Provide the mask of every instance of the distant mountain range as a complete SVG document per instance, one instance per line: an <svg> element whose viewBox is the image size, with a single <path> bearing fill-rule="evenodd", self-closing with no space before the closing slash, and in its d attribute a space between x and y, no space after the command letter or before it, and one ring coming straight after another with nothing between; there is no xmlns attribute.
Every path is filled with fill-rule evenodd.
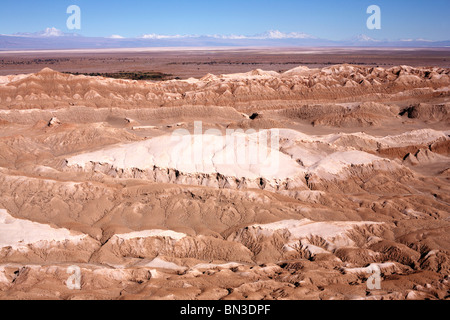
<svg viewBox="0 0 450 320"><path fill-rule="evenodd" d="M56 28L52 27L53 28L46 28L45 30L33 33L18 33L11 35L16 37L37 38L46 38L67 37L80 37L80 35L76 33L65 33L62 31Z"/></svg>
<svg viewBox="0 0 450 320"><path fill-rule="evenodd" d="M126 38L119 35L113 35L109 37L87 37L74 33L65 33L55 28L48 28L40 32L32 33L19 33L11 35L0 35L0 51L21 50L42 50L65 49L85 49L118 48L166 47L212 47L219 46L242 47L254 46L269 47L285 47L306 46L310 47L323 46L378 47L450 47L450 41L434 41L423 39L379 40L363 35L359 35L350 39L339 41L321 39L305 33L294 32L284 33L277 30L268 31L264 33L250 36L242 35L171 35L147 34L134 38Z"/></svg>

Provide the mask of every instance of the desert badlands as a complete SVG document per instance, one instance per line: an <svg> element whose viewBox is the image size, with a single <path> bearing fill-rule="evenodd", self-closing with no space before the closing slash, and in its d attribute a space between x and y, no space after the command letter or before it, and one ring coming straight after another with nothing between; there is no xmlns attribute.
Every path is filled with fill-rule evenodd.
<svg viewBox="0 0 450 320"><path fill-rule="evenodd" d="M131 80L68 74L45 68L38 72L0 76L0 299L226 299L348 299L450 299L450 69L445 67L381 66L338 64L314 68L298 65L284 72L256 69L250 72L215 74L160 81Z"/></svg>

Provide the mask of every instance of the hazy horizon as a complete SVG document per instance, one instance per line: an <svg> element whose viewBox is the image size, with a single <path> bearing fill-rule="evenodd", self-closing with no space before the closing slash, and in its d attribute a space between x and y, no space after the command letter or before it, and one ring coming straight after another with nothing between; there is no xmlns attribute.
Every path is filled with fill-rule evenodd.
<svg viewBox="0 0 450 320"><path fill-rule="evenodd" d="M450 2L443 0L428 2L418 0L412 1L388 1L384 0L372 1L354 1L346 0L338 2L329 0L312 3L297 0L265 1L237 1L217 2L195 1L186 2L177 0L140 2L135 0L110 2L102 1L48 1L27 1L3 3L0 13L0 34L9 35L40 32L48 28L55 28L64 33L74 33L87 37L138 38L148 36L166 36L170 37L191 36L215 36L232 39L236 36L256 37L270 31L278 31L281 37L288 35L294 38L303 34L315 38L339 41L352 38L362 34L377 40L390 40L423 39L437 41L449 40L450 24L447 17L450 7ZM370 15L366 12L369 5L378 5L381 10L381 29L371 30L367 28L366 22ZM66 23L70 15L66 11L70 5L77 5L81 10L81 29L69 30Z"/></svg>

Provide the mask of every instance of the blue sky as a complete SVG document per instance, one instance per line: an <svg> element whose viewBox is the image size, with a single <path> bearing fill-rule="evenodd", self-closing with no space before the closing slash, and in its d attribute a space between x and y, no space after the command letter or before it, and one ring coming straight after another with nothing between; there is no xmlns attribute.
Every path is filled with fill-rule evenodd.
<svg viewBox="0 0 450 320"><path fill-rule="evenodd" d="M359 34L364 34L377 39L391 39L424 38L432 40L450 40L450 23L448 17L450 10L450 0L325 0L321 1L283 0L274 1L270 0L167 0L163 1L129 0L112 0L106 1L84 0L19 0L17 1L2 1L0 8L0 34L11 34L19 32L37 32L49 27L55 27L65 32L74 32L67 29L66 21L69 16L66 12L68 5L77 4L81 9L81 30L75 31L85 36L109 36L115 34L127 37L134 37L151 33L172 35L179 34L227 34L250 35L262 33L268 30L279 30L283 32L304 32L322 38L333 40L343 40ZM382 30L368 30L365 22L369 16L366 12L367 7L373 4L380 6L382 14Z"/></svg>

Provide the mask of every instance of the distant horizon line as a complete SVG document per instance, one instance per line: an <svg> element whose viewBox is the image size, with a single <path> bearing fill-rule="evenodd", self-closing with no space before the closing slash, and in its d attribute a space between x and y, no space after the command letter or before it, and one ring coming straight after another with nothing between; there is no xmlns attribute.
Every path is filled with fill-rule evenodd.
<svg viewBox="0 0 450 320"><path fill-rule="evenodd" d="M356 46L321 46L299 47L291 46L281 47L265 46L267 47L259 46L245 46L239 47L221 46L197 46L199 47L185 46L175 47L133 47L111 48L89 48L67 49L41 49L6 50L0 49L0 54L38 53L86 53L93 52L97 53L118 52L140 52L163 51L193 51L212 50L216 51L239 50L262 50L266 49L287 50L299 50L310 53L312 49L337 49L359 51L368 50L372 51L377 50L392 50L413 51L418 49L423 50L427 50L446 49L450 50L450 46L442 47L366 47L362 46L358 47Z"/></svg>
<svg viewBox="0 0 450 320"><path fill-rule="evenodd" d="M108 36L86 36L76 32L65 32L54 27L49 27L43 30L35 32L19 32L11 34L0 34L2 36L40 38L80 37L89 38L96 38L118 40L136 39L145 40L171 40L182 39L211 38L221 40L319 40L324 40L337 42L344 41L373 42L431 42L441 42L450 41L450 39L434 40L423 38L407 38L391 39L385 38L381 39L372 37L365 34L356 34L352 36L338 40L317 37L310 34L298 31L284 32L274 29L251 35L239 34L174 34L152 33L143 33L138 36L127 37L117 34L112 34Z"/></svg>

